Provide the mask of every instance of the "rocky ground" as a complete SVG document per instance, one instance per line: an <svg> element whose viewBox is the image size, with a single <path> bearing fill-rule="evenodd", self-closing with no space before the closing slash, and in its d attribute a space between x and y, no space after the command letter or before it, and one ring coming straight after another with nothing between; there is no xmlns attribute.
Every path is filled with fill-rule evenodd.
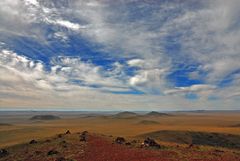
<svg viewBox="0 0 240 161"><path fill-rule="evenodd" d="M0 150L0 161L180 161L178 160L185 161L240 161L240 152L237 150L226 150L215 148L208 148L204 149L194 145L188 145L184 146L180 145L174 146L164 146L158 143L154 140L150 138L143 140L126 139L121 137L116 137L90 133L86 132L87 131L71 134L70 130L65 133L57 135L53 137L42 140L31 140L26 144L22 144L6 148Z"/></svg>

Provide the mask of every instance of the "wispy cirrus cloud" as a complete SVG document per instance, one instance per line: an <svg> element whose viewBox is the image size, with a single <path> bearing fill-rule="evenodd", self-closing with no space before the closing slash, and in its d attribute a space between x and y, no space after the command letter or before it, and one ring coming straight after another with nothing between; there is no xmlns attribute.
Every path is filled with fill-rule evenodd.
<svg viewBox="0 0 240 161"><path fill-rule="evenodd" d="M98 99L102 98L102 94L114 98L126 95L135 94L132 101L136 108L139 104L135 102L140 97L160 103L153 99L164 98L168 100L172 98L178 100L172 107L188 106L199 107L206 105L218 107L221 103L220 99L208 99L214 97L228 100L228 106L236 108L240 89L239 84L240 58L239 47L240 39L239 12L240 3L236 0L225 1L221 0L211 0L202 2L193 0L180 2L176 1L161 1L155 2L133 1L83 1L67 0L61 1L49 0L18 0L14 1L4 0L0 2L0 24L1 74L5 76L0 78L2 94L14 100L17 95L22 96L21 91L28 89L33 92L36 88L41 91L36 97L41 97L44 92L51 92L53 100L58 100L59 95L66 96L77 94L91 93L91 97ZM194 100L195 104L190 104L185 96L190 93L197 95L199 99ZM82 104L76 101L72 105ZM111 100L108 104L114 104ZM144 97L139 95L144 93ZM161 99L162 102L167 103Z"/></svg>

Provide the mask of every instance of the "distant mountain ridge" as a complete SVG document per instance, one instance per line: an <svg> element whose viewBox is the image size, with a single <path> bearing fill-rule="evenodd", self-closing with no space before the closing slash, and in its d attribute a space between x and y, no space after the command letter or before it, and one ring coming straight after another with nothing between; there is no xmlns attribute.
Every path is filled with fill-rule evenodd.
<svg viewBox="0 0 240 161"><path fill-rule="evenodd" d="M172 116L170 114L157 112L156 111L152 111L144 115L147 116L157 117L160 116Z"/></svg>

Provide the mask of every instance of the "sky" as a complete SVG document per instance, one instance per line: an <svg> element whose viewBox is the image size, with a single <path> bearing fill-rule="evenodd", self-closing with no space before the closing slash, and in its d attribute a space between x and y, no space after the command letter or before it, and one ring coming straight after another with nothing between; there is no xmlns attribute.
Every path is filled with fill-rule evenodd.
<svg viewBox="0 0 240 161"><path fill-rule="evenodd" d="M46 109L113 110L192 110L200 109L213 110L227 110L236 109L240 111L240 0L206 0L202 1L196 0L120 0L116 1L110 0L0 0L0 109Z"/></svg>

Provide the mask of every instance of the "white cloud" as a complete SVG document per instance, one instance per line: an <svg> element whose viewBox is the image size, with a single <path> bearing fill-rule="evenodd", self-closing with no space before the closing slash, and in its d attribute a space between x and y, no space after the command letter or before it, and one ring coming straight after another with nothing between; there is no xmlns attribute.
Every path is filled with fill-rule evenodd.
<svg viewBox="0 0 240 161"><path fill-rule="evenodd" d="M39 6L39 2L36 0L25 0L25 3L28 4L32 5Z"/></svg>
<svg viewBox="0 0 240 161"><path fill-rule="evenodd" d="M133 60L129 60L128 63L129 66L138 67L143 67L145 63L144 60L140 59L131 59Z"/></svg>
<svg viewBox="0 0 240 161"><path fill-rule="evenodd" d="M181 33L181 32L185 34L179 39L180 44L181 42L183 56L181 57L186 57L192 61L190 62L195 62L201 64L202 70L208 73L206 81L210 83L215 83L222 80L223 78L236 71L240 68L238 61L239 61L239 45L240 41L239 37L240 33L240 29L237 24L239 11L236 6L240 6L239 1L232 0L230 1L210 1L204 5L208 7L195 11L185 12L183 16L172 21L165 27L170 31Z"/></svg>
<svg viewBox="0 0 240 161"><path fill-rule="evenodd" d="M64 20L57 20L56 23L62 26L69 28L73 30L77 30L76 31L80 29L80 28L84 28L86 27L82 27L78 24L74 23Z"/></svg>
<svg viewBox="0 0 240 161"><path fill-rule="evenodd" d="M66 91L75 89L77 90L81 88L89 88L93 85L97 85L100 91L103 88L104 91L111 90L128 90L126 86L119 80L114 78L114 71L108 75L105 72L101 67L88 63L83 62L80 58L76 57L58 57L52 60L51 65L51 71L46 71L43 63L34 61L26 57L17 55L17 54L11 51L5 50L0 51L0 65L1 73L5 76L0 78L0 81L6 82L7 80L11 79L16 81L15 87L19 86L19 83L22 83L27 86L29 85L33 88L38 88L42 90L47 89L54 91L55 90L64 90ZM78 81L82 83L84 84L78 84ZM12 84L15 84L13 81ZM76 83L73 82L76 81Z"/></svg>
<svg viewBox="0 0 240 161"><path fill-rule="evenodd" d="M69 35L79 37L96 46L102 46L99 50L109 54L110 59L119 58L130 60L125 63L116 62L112 64L112 69L107 70L100 66L80 59L81 55L74 57L65 56L52 58L50 71L46 70L43 62L25 57L11 51L11 49L3 50L0 54L0 74L5 76L0 78L1 84L1 92L11 93L27 96L27 94L19 91L41 89L39 93L33 96L44 98L45 91L52 92L52 100L56 100L60 97L65 95L74 96L79 95L84 96L83 91L104 104L100 99L111 97L118 100L115 96L106 94L102 98L103 91L127 91L130 87L143 91L147 94L165 93L168 101L176 97L180 103L179 104L188 106L188 102L180 99L185 93L192 92L204 97L215 95L221 98L237 98L240 90L237 74L240 69L240 29L239 24L240 4L239 0L218 0L199 2L195 4L191 1L185 1L180 5L173 2L159 2L153 7L149 2L138 2L134 4L134 11L129 7L127 2L89 1L63 1L39 0L1 0L0 5L0 24L1 42L1 50L7 45L4 40L16 36L33 37L37 40L47 42L49 37L47 29L52 29L53 39L61 40L64 45L68 43ZM167 75L179 68L178 63L187 66L192 66L196 65L196 69L190 71L187 75L189 79L201 80L202 84L185 87L174 87L173 83L168 81ZM232 80L229 87L218 87L219 83L230 76ZM126 72L129 67L137 69L130 75ZM42 54L51 57L47 52ZM90 100L84 97L86 103ZM154 95L148 96L157 99ZM197 106L204 105L200 102ZM89 86L96 87L94 90ZM72 105L78 101L74 100ZM148 101L152 99L147 97Z"/></svg>
<svg viewBox="0 0 240 161"><path fill-rule="evenodd" d="M151 69L147 70L142 70L138 71L138 72L135 76L131 77L129 81L130 85L135 86L135 87L140 89L148 93L153 93L157 92L157 93L161 92L161 88L163 88L165 84L164 78L166 73L165 69Z"/></svg>
<svg viewBox="0 0 240 161"><path fill-rule="evenodd" d="M193 93L201 94L202 92L209 95L210 94L216 89L216 86L212 85L198 84L199 85L194 85L187 87L177 87L174 89L167 90L163 93L168 94L177 94L181 93L180 94L190 93L194 92Z"/></svg>

